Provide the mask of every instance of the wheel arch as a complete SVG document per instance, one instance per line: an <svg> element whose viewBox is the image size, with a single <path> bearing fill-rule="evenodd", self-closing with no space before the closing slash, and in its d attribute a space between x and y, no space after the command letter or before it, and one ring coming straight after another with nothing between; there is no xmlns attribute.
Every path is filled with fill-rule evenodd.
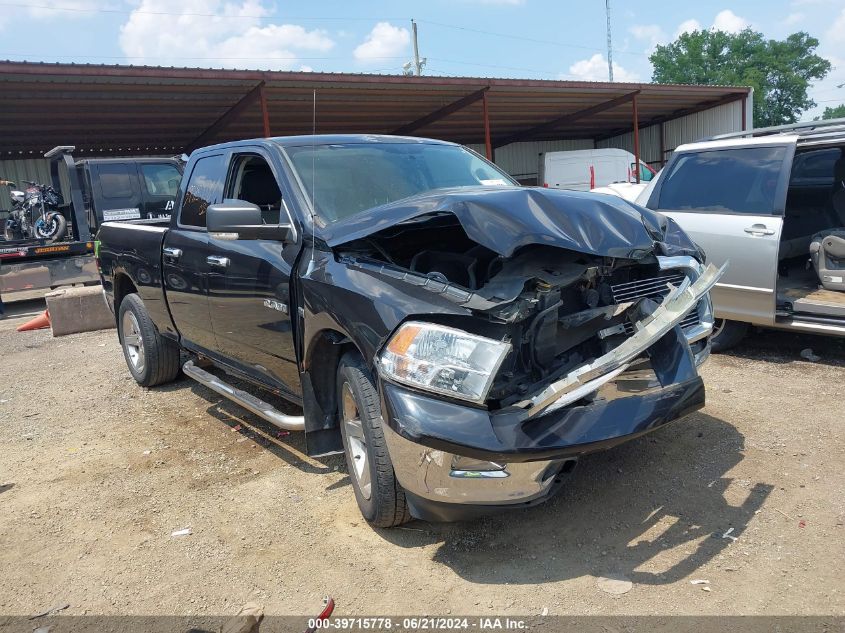
<svg viewBox="0 0 845 633"><path fill-rule="evenodd" d="M120 306L123 300L127 295L138 292L138 289L128 274L124 272L116 272L113 278L113 292L114 312L116 321L119 320L119 316Z"/></svg>
<svg viewBox="0 0 845 633"><path fill-rule="evenodd" d="M337 372L341 360L344 355L351 352L357 354L368 364L363 353L350 337L338 330L330 328L326 328L316 333L310 338L305 357L304 369L302 373L303 401L308 453L313 455L342 450L342 442L338 420L338 401L336 389Z"/></svg>

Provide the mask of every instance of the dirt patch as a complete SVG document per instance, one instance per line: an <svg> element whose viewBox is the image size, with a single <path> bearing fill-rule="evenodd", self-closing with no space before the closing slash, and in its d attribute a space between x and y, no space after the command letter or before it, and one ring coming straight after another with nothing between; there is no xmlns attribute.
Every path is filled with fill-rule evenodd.
<svg viewBox="0 0 845 633"><path fill-rule="evenodd" d="M165 388L144 390L131 381L113 330L52 339L48 331L15 334L19 318L0 321L3 375L0 400L0 614L32 614L58 603L69 603L68 614L232 614L246 601L261 602L270 614L312 613L326 593L336 597L338 614L567 614L843 614L845 601L841 571L845 566L842 376L845 352L841 341L768 332L754 334L735 354L714 357L704 369L709 401L705 410L632 443L583 460L560 495L543 506L469 523L443 525L414 522L400 530L372 530L359 516L341 457L313 460L304 455L302 438L296 434L279 437L277 430L185 378ZM619 576L632 581L632 590L618 596L601 590L597 578ZM811 346L823 360L809 364L798 355ZM182 528L191 528L188 536L170 536Z"/></svg>

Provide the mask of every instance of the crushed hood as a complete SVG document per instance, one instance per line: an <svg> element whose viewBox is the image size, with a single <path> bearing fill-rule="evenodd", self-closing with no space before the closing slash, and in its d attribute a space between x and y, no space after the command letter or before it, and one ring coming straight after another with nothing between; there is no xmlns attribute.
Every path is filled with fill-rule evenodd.
<svg viewBox="0 0 845 633"><path fill-rule="evenodd" d="M615 196L552 189L513 187L479 187L436 190L370 209L326 227L322 232L327 244L333 248L402 224L424 221L430 216L452 214L457 218L469 238L504 257L509 257L521 247L532 244L548 245L593 255L618 258L637 259L650 255L690 255L703 260L700 250L671 219Z"/></svg>

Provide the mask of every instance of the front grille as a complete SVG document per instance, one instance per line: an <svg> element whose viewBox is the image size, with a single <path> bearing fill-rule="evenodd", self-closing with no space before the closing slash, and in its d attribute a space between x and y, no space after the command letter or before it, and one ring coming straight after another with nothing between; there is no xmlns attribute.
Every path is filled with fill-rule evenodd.
<svg viewBox="0 0 845 633"><path fill-rule="evenodd" d="M677 273L664 276L616 284L610 286L615 303L629 302L644 298L649 298L660 304L670 290L668 283L677 286L687 277L682 273ZM698 324L699 320L698 310L692 310L680 323L681 327L685 330ZM633 334L633 326L629 323L625 323L626 333Z"/></svg>

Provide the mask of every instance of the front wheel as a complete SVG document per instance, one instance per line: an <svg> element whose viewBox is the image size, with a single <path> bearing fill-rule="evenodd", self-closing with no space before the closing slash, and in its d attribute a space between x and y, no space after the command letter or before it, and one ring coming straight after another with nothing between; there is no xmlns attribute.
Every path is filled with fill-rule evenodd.
<svg viewBox="0 0 845 633"><path fill-rule="evenodd" d="M340 361L337 378L338 411L348 470L358 505L363 516L373 527L393 527L411 520L403 489L396 479L391 459L385 441L378 397L371 375L359 354L347 353Z"/></svg>
<svg viewBox="0 0 845 633"><path fill-rule="evenodd" d="M119 337L126 361L131 374L138 384L145 387L150 387L173 381L180 371L180 351L178 345L172 341L161 336L151 319L140 297L136 294L128 294L121 302L118 313Z"/></svg>
<svg viewBox="0 0 845 633"><path fill-rule="evenodd" d="M712 351L715 353L726 351L738 345L747 333L749 325L743 322L733 321L725 319L718 319L715 321L712 339L711 337Z"/></svg>
<svg viewBox="0 0 845 633"><path fill-rule="evenodd" d="M49 213L46 218L39 218L36 222L34 226L36 237L40 239L44 239L50 242L54 242L62 239L67 234L67 220L59 213Z"/></svg>

